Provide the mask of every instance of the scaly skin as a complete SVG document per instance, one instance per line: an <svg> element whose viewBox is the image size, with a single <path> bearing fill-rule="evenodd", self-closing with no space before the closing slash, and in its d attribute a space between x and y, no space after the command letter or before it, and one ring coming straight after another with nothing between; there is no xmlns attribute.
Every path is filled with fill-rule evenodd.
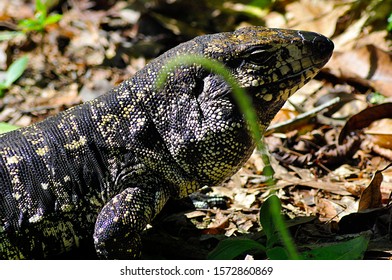
<svg viewBox="0 0 392 280"><path fill-rule="evenodd" d="M241 113L233 100L230 88L220 77L197 66L182 66L173 71L163 89L157 90L155 83L158 73L168 60L181 54L195 54L218 60L226 65L241 85L251 96L260 121L260 128L265 128L290 95L316 75L328 60L333 50L333 42L316 33L258 27L248 27L232 32L201 36L175 47L151 62L134 76L106 94L90 102L77 106L44 121L0 136L0 258L50 258L73 249L84 242L94 242L97 253L101 258L137 258L140 254L140 233L161 209L169 197L178 198L186 196L204 185L216 185L233 175L248 159L255 146Z"/></svg>

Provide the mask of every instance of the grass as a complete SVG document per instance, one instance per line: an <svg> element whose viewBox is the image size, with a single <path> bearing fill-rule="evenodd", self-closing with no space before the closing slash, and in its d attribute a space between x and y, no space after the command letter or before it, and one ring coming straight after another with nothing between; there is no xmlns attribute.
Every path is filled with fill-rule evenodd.
<svg viewBox="0 0 392 280"><path fill-rule="evenodd" d="M2 80L0 80L0 97L3 97L6 90L8 90L11 86L24 72L27 66L28 60L27 56L23 56L12 63L8 68L5 74L5 78Z"/></svg>

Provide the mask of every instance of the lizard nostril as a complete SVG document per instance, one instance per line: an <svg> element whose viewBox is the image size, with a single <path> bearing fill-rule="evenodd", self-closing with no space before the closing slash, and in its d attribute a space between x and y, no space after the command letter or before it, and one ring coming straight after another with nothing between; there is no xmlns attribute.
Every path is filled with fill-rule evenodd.
<svg viewBox="0 0 392 280"><path fill-rule="evenodd" d="M323 36L319 36L315 38L313 42L318 50L319 50L319 53L323 55L327 55L331 54L334 48L334 46L333 42L329 39Z"/></svg>

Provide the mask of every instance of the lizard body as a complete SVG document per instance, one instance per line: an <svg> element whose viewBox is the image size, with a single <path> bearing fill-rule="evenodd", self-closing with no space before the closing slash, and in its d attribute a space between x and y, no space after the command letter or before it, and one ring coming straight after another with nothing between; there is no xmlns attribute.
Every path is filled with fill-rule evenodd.
<svg viewBox="0 0 392 280"><path fill-rule="evenodd" d="M318 73L331 56L334 43L318 33L258 27L248 27L231 32L200 36L168 51L148 64L131 78L104 95L35 124L0 136L0 259L49 258L68 251L93 238L97 254L103 258L137 258L140 253L140 233L161 209L169 197L178 198L184 197L205 185L216 185L234 174L250 156L255 146L244 119L233 99L230 88L222 78L196 65L179 67L171 73L163 89L157 90L155 83L158 73L169 59L182 54L196 54L220 61L228 68L239 83L250 94L260 121L261 130L265 128L290 95Z"/></svg>

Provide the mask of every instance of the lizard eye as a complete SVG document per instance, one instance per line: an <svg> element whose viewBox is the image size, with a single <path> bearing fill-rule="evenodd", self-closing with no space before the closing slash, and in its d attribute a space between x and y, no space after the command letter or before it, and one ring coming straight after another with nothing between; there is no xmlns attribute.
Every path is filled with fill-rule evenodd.
<svg viewBox="0 0 392 280"><path fill-rule="evenodd" d="M271 52L268 51L263 49L259 49L250 53L248 57L247 56L247 60L254 64L259 65L265 65L272 57L272 56Z"/></svg>

